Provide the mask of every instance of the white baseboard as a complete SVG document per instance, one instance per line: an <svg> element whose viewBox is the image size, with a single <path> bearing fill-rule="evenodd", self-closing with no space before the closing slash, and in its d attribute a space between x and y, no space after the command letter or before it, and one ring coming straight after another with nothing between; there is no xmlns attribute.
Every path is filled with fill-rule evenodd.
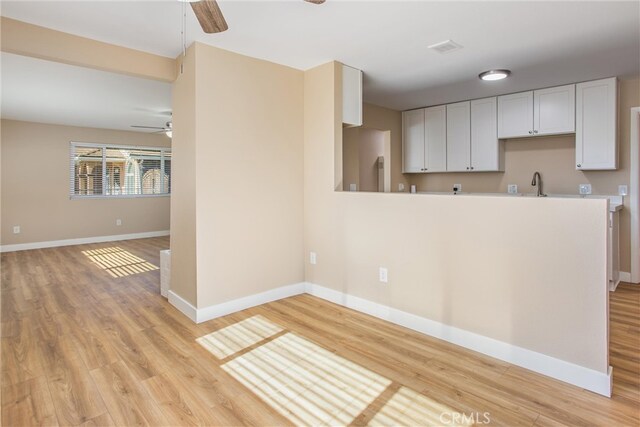
<svg viewBox="0 0 640 427"><path fill-rule="evenodd" d="M277 288L257 294L198 309L171 290L168 291L169 296L168 299L171 304L196 323L200 323L246 309L296 295L305 293L306 287L306 283L302 282Z"/></svg>
<svg viewBox="0 0 640 427"><path fill-rule="evenodd" d="M170 234L170 230L164 230L160 231L104 236L100 236L51 241L27 243L20 244L4 245L0 246L0 253L37 249L57 247L94 243L98 243L116 241L137 239L166 236Z"/></svg>
<svg viewBox="0 0 640 427"><path fill-rule="evenodd" d="M197 318L196 323L199 323L239 311L292 296L305 293L306 283L298 283L290 285L284 286L257 294L241 298L215 305L202 308L197 310Z"/></svg>
<svg viewBox="0 0 640 427"><path fill-rule="evenodd" d="M620 281L628 283L632 283L631 280L631 276L630 272L626 272L620 271L619 273L619 277Z"/></svg>
<svg viewBox="0 0 640 427"><path fill-rule="evenodd" d="M606 374L507 343L405 312L383 305L314 284L308 283L306 287L306 293L310 294L329 301L419 332L478 352L580 387L605 396L610 397L612 386L612 367Z"/></svg>
<svg viewBox="0 0 640 427"><path fill-rule="evenodd" d="M381 319L507 362L530 370L574 385L605 396L610 397L612 388L612 370L610 366L606 374L494 339L454 327L335 290L314 284L304 282L278 288L258 294L203 308L198 309L170 290L169 295L169 302L193 321L199 323L269 302L296 295L306 293L337 304Z"/></svg>
<svg viewBox="0 0 640 427"><path fill-rule="evenodd" d="M168 290L168 302L185 315L193 321L197 323L197 309L193 305L177 294L171 290Z"/></svg>
<svg viewBox="0 0 640 427"><path fill-rule="evenodd" d="M620 282L620 280L614 282L613 281L609 281L609 291L611 292L615 292Z"/></svg>

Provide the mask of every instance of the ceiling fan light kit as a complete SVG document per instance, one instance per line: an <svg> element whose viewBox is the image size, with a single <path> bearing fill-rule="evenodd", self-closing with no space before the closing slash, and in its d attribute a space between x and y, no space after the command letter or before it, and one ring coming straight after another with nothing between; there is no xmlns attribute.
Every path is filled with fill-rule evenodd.
<svg viewBox="0 0 640 427"><path fill-rule="evenodd" d="M191 2L187 0L177 0L183 2L189 2L204 32L208 34L220 33L226 31L229 27L218 5L216 0L203 0ZM303 0L306 2L319 5L324 3L326 0Z"/></svg>
<svg viewBox="0 0 640 427"><path fill-rule="evenodd" d="M193 10L204 32L208 34L223 32L228 29L228 25L216 1L214 0L202 0L190 3Z"/></svg>
<svg viewBox="0 0 640 427"><path fill-rule="evenodd" d="M145 129L154 129L157 131L151 133L163 133L170 138L172 138L172 121L167 121L164 127L148 126L135 125L131 125L132 128Z"/></svg>
<svg viewBox="0 0 640 427"><path fill-rule="evenodd" d="M504 79L508 77L511 73L511 71L506 69L493 69L480 73L478 77L484 81L495 81Z"/></svg>

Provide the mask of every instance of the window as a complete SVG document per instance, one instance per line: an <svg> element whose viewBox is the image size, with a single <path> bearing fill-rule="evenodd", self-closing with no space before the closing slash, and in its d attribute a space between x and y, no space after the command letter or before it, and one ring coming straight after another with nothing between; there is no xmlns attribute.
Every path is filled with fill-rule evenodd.
<svg viewBox="0 0 640 427"><path fill-rule="evenodd" d="M70 194L72 198L95 197L140 197L168 195L171 191L171 148L121 146L79 143L70 143Z"/></svg>

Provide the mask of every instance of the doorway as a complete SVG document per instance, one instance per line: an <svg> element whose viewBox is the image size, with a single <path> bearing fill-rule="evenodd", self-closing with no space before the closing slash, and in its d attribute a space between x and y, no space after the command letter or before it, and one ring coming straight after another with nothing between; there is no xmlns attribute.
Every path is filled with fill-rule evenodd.
<svg viewBox="0 0 640 427"><path fill-rule="evenodd" d="M343 129L343 182L345 191L378 192L390 192L390 131L363 127L354 127Z"/></svg>

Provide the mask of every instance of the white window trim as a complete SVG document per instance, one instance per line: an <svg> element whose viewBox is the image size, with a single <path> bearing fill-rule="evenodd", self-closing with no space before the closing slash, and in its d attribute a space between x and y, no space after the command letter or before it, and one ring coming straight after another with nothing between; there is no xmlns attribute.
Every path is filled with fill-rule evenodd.
<svg viewBox="0 0 640 427"><path fill-rule="evenodd" d="M116 195L108 195L104 194L96 195L82 195L74 194L75 188L75 163L73 158L69 155L69 199L74 200L99 199L120 199L141 198L170 197L172 193L148 194ZM103 186L106 180L105 155L105 149L119 149L146 150L172 151L172 147L146 146L119 144L108 144L92 143L76 141L70 141L69 146L70 153L76 146L84 147L101 148L103 156L102 181ZM161 154L161 167L164 172L165 156ZM162 189L164 192L164 180L161 180Z"/></svg>

